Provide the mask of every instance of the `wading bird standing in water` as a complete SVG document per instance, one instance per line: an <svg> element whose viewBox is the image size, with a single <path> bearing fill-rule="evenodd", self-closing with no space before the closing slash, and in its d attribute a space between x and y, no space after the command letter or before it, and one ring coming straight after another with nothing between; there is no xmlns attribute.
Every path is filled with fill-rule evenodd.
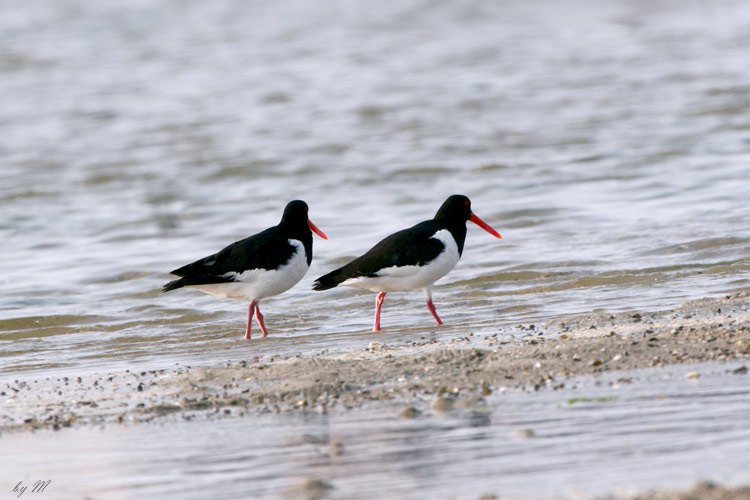
<svg viewBox="0 0 750 500"><path fill-rule="evenodd" d="M308 270L313 256L312 232L327 240L327 236L308 219L308 206L304 201L296 200L287 204L280 223L257 234L231 244L218 252L174 270L169 273L181 277L164 285L163 292L185 287L194 288L217 297L250 302L245 338L250 340L252 317L256 318L265 338L268 334L259 306L261 299L279 294L291 288L302 279Z"/></svg>
<svg viewBox="0 0 750 500"><path fill-rule="evenodd" d="M433 219L422 222L410 228L399 231L385 238L364 254L344 266L318 278L313 286L314 290L327 290L341 285L362 288L377 292L375 316L373 331L379 331L381 307L386 293L422 289L425 295L428 308L438 325L442 324L432 301L432 287L434 282L449 272L458 262L462 253L467 230L465 222L472 221L497 238L502 236L472 212L470 199L462 195L451 195L441 206Z"/></svg>

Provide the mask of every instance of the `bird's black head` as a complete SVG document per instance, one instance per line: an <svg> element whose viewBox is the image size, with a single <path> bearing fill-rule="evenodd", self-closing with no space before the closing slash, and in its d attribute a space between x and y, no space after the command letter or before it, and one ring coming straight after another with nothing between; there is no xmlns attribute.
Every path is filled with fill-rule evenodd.
<svg viewBox="0 0 750 500"><path fill-rule="evenodd" d="M470 221L476 224L489 233L497 238L501 239L502 237L499 233L475 214L471 211L471 202L468 197L461 195L452 195L445 201L439 209L434 219L452 232L455 237L464 238L461 234L465 235L466 229L466 221Z"/></svg>
<svg viewBox="0 0 750 500"><path fill-rule="evenodd" d="M307 227L308 213L309 209L307 203L301 200L292 200L286 206L282 218L281 225L294 225Z"/></svg>
<svg viewBox="0 0 750 500"><path fill-rule="evenodd" d="M469 198L463 195L456 194L447 198L438 210L434 218L447 224L454 223L464 224L472 217L471 204Z"/></svg>
<svg viewBox="0 0 750 500"><path fill-rule="evenodd" d="M305 241L312 236L310 231L314 232L324 239L328 239L326 235L309 220L308 215L308 206L303 200L293 200L286 206L279 226L287 229L290 235L304 237L301 241Z"/></svg>

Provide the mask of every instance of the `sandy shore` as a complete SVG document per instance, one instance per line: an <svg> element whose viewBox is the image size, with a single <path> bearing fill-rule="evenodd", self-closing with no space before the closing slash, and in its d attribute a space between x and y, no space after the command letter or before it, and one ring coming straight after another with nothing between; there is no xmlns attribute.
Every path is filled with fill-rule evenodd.
<svg viewBox="0 0 750 500"><path fill-rule="evenodd" d="M728 376L746 376L750 366L750 296L743 292L717 299L707 299L687 303L677 309L655 313L592 314L541 325L523 325L524 336L467 336L443 343L423 339L403 345L390 345L371 341L359 351L335 354L300 355L289 359L260 358L205 367L113 373L92 376L15 380L0 387L3 404L0 413L0 432L18 432L86 425L129 425L169 418L200 419L232 418L265 413L342 411L361 406L388 411L401 418L418 418L420 414L482 405L483 398L498 391L564 391L576 376L606 372L615 373L623 384L639 377L637 369L677 364L748 359L748 363L727 371ZM750 497L748 488L728 489L701 483L690 491L645 493L633 498L646 500L702 498L731 500ZM690 378L701 377L699 368L686 374Z"/></svg>
<svg viewBox="0 0 750 500"><path fill-rule="evenodd" d="M682 491L652 491L640 494L634 496L622 497L611 496L602 498L601 500L745 500L750 499L750 487L744 487L728 488L713 484L709 482L703 482L696 485L689 489Z"/></svg>
<svg viewBox="0 0 750 500"><path fill-rule="evenodd" d="M677 309L649 314L587 315L545 325L525 325L527 333L524 338L481 337L466 336L448 343L414 342L404 347L372 342L358 352L294 357L286 360L267 358L209 367L115 373L106 375L29 380L22 379L6 384L0 391L5 404L0 419L0 430L28 430L76 425L149 421L167 415L208 416L228 407L235 414L293 411L327 411L332 408L350 408L378 401L403 404L402 416L413 415L437 406L470 405L492 392L516 388L527 390L564 390L567 381L579 375L621 370L623 381L633 377L629 370L666 365L750 358L750 297L744 292L721 298L690 302ZM748 368L739 368L737 374L745 374Z"/></svg>

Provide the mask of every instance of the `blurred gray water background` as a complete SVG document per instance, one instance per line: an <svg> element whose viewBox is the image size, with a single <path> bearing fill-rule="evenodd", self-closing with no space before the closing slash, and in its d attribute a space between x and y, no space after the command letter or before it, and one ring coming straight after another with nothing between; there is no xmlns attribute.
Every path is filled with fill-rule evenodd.
<svg viewBox="0 0 750 500"><path fill-rule="evenodd" d="M388 295L383 314L384 338L501 333L520 323L549 321L588 311L645 311L672 307L692 298L721 295L747 287L750 264L750 3L743 1L460 1L310 2L91 0L37 2L2 0L0 24L0 375L116 370L140 364L211 363L220 358L360 347L370 342L374 295L349 289L320 293L309 290L314 278L366 250L385 235L432 216L445 197L458 192L472 197L474 211L505 236L500 242L471 224L462 261L436 288L434 299L446 326L436 331L420 292ZM289 293L263 302L271 337L246 343L242 338L247 306L187 291L159 294L166 272L276 223L286 202L297 197L309 202L311 219L330 236L330 241L315 240L315 259L307 277Z"/></svg>

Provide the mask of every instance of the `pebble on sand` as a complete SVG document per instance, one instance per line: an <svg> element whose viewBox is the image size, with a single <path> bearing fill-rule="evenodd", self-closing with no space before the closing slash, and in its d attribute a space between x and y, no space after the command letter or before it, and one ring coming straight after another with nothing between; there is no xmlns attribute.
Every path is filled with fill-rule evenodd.
<svg viewBox="0 0 750 500"><path fill-rule="evenodd" d="M535 437L535 432L531 429L525 428L517 429L511 433L511 437L515 439L529 439Z"/></svg>
<svg viewBox="0 0 750 500"><path fill-rule="evenodd" d="M338 442L332 442L329 446L329 456L334 457L340 456L343 455L343 447L342 443Z"/></svg>
<svg viewBox="0 0 750 500"><path fill-rule="evenodd" d="M326 497L333 488L331 484L323 480L315 479L305 479L301 484L286 491L285 497L290 499L295 498L303 498L307 500L320 500Z"/></svg>
<svg viewBox="0 0 750 500"><path fill-rule="evenodd" d="M412 407L406 407L399 411L398 415L400 418L411 419L415 418L419 415L419 411L416 408Z"/></svg>
<svg viewBox="0 0 750 500"><path fill-rule="evenodd" d="M436 397L431 403L430 408L435 412L439 413L443 413L448 412L452 410L454 406L454 400L448 398L440 397Z"/></svg>

